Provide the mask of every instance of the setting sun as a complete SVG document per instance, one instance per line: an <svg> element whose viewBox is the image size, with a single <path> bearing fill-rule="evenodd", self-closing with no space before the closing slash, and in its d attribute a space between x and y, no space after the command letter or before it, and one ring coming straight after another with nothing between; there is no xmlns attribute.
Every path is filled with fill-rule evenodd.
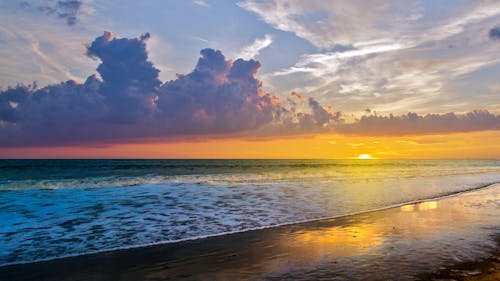
<svg viewBox="0 0 500 281"><path fill-rule="evenodd" d="M372 158L370 154L360 154L358 157L358 159L364 159L362 160L368 159L372 159Z"/></svg>

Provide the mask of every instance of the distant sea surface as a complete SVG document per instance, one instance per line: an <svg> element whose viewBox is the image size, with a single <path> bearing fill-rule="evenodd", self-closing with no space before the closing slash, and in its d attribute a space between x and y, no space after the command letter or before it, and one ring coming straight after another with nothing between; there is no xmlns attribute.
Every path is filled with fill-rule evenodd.
<svg viewBox="0 0 500 281"><path fill-rule="evenodd" d="M22 263L117 249L179 241L312 220L346 215L388 207L410 202L449 195L500 182L500 160L495 160L0 160L0 265Z"/></svg>

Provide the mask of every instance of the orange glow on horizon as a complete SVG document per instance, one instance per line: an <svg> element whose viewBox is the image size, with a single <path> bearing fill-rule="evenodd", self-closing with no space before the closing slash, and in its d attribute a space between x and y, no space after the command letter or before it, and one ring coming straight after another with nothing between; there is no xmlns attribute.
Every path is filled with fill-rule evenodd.
<svg viewBox="0 0 500 281"><path fill-rule="evenodd" d="M368 159L414 159L418 158L427 159L456 158L500 158L500 131L486 131L480 132L443 135L412 136L402 137L380 137L350 136L327 134L312 136L301 136L254 140L242 139L221 139L180 141L161 143L141 143L64 147L1 148L0 149L0 158L154 158L229 159L233 158L242 159L268 158L273 159Z"/></svg>

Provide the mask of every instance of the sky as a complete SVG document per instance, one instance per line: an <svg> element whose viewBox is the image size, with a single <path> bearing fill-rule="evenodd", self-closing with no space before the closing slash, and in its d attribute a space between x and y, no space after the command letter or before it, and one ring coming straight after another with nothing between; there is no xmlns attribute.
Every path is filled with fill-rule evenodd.
<svg viewBox="0 0 500 281"><path fill-rule="evenodd" d="M35 0L24 1L0 0L0 158L353 158L369 153L372 158L500 158L500 53L500 4L496 1L436 0L381 1L377 0L337 1L270 1L153 0L149 1Z"/></svg>

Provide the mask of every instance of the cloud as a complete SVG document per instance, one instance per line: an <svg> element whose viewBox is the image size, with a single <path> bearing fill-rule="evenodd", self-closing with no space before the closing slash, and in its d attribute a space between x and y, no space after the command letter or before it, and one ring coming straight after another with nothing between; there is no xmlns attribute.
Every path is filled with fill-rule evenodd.
<svg viewBox="0 0 500 281"><path fill-rule="evenodd" d="M396 34L396 29L409 26L414 21L420 18L423 11L414 5L409 5L407 0L404 4L400 1L391 1L373 0L369 1L361 0L351 1L347 4L340 0L325 1L317 0L303 1L295 0L289 1L275 0L265 1L248 0L238 2L239 6L257 15L265 22L274 28L283 31L292 33L319 48L327 49L339 44L344 45L351 45L357 42L366 41L388 37ZM393 24L389 25L384 22L389 18Z"/></svg>
<svg viewBox="0 0 500 281"><path fill-rule="evenodd" d="M0 93L0 144L4 146L19 145L45 145L73 143L84 143L94 141L146 135L147 121L154 111L152 101L161 83L157 78L158 72L147 59L145 42L149 34L134 39L116 38L110 32L106 32L87 47L87 56L101 60L97 70L101 78L94 75L89 76L83 84L71 80L39 89L35 86L27 86L19 85Z"/></svg>
<svg viewBox="0 0 500 281"><path fill-rule="evenodd" d="M419 42L441 40L462 32L468 24L478 23L486 19L498 16L500 9L496 0L487 0L476 2L470 1L456 5L455 9L450 10L449 5L418 0L401 1L373 0L353 0L346 4L345 1L339 0L324 1L320 0L303 1L299 0L271 0L267 1L249 0L242 0L236 4L242 8L257 15L265 22L274 28L283 31L292 33L319 48L328 49L340 44L350 46L360 42L374 41L382 39L391 39L403 45L415 45ZM426 16L430 16L427 20L422 20ZM430 5L431 9L425 9Z"/></svg>
<svg viewBox="0 0 500 281"><path fill-rule="evenodd" d="M82 84L71 80L39 89L34 85L19 85L0 92L0 146L25 146L81 144L128 141L147 138L169 138L196 135L211 135L234 134L244 135L248 132L258 131L265 135L322 131L339 121L340 114L331 112L309 97L306 108L296 109L282 103L278 97L262 91L262 82L256 78L260 65L258 61L238 59L234 61L225 58L222 52L211 49L203 49L194 70L186 75L178 75L177 79L162 84L158 77L158 71L148 59L146 44L148 33L136 38L118 38L108 31L87 46L86 56L102 61L97 68L98 75L92 75Z"/></svg>
<svg viewBox="0 0 500 281"><path fill-rule="evenodd" d="M221 52L210 49L205 49L200 52L200 58L193 72L186 75L181 75L175 80L167 82L159 89L157 105L158 112L157 116L162 120L169 121L163 124L163 130L170 133L181 134L206 133L225 133L243 131L255 128L273 121L276 113L280 107L279 100L275 97L262 92L260 81L255 78L260 66L259 62L252 60L247 61L239 59L234 62L227 60Z"/></svg>
<svg viewBox="0 0 500 281"><path fill-rule="evenodd" d="M489 32L489 38L495 40L500 40L500 27L496 27L492 28Z"/></svg>
<svg viewBox="0 0 500 281"><path fill-rule="evenodd" d="M434 114L420 115L413 113L409 113L405 115L395 116L391 115L387 116L365 115L355 122L340 124L336 127L336 131L345 134L372 136L394 136L411 135L440 134L464 132L491 130L500 130L500 115L496 115L484 110L478 110L462 114L449 113L443 114Z"/></svg>
<svg viewBox="0 0 500 281"><path fill-rule="evenodd" d="M33 7L35 7L40 11L48 15L56 17L65 21L68 26L74 26L78 21L78 16L82 11L83 6L83 2L79 0L65 0L55 1L45 0L43 1L25 1L21 2L20 7L26 9Z"/></svg>
<svg viewBox="0 0 500 281"><path fill-rule="evenodd" d="M40 88L35 85L19 85L0 92L0 146L7 147L73 145L77 144L92 145L104 143L115 143L166 140L174 138L239 136L248 138L328 132L363 135L402 135L448 133L500 129L500 116L484 111L476 111L465 114L430 114L423 116L412 113L399 116L387 116L367 115L351 123L346 123L341 112L333 111L330 106L325 106L312 97L307 97L292 91L285 100L264 91L257 75L261 65L258 61L241 59L231 60L226 58L220 50L203 49L193 71L184 75L178 75L176 79L163 83L158 78L158 70L148 59L146 44L150 33L135 38L118 38L108 31L86 46L86 55L90 58L100 60L96 74L90 75L83 84L71 80Z"/></svg>
<svg viewBox="0 0 500 281"><path fill-rule="evenodd" d="M71 26L76 24L77 20L77 15L82 5L83 4L79 1L75 0L69 0L65 1L58 1L57 4L57 10L58 8L57 14L59 18L64 19L65 19L67 24Z"/></svg>
<svg viewBox="0 0 500 281"><path fill-rule="evenodd" d="M380 112L402 114L410 111L419 113L428 112L466 111L472 108L488 108L497 111L499 106L491 102L492 95L488 89L489 83L482 70L497 66L499 60L497 46L486 41L484 35L496 24L500 18L500 7L497 1L469 1L458 3L451 10L448 5L431 1L378 1L354 0L348 2L338 0L324 1L272 0L266 1L247 0L238 2L239 6L255 14L263 21L276 29L294 34L310 43L316 48L301 54L297 61L264 74L262 78L270 88L286 92L295 91L308 94L323 103L332 104L348 112L359 114L362 108L370 107Z"/></svg>
<svg viewBox="0 0 500 281"><path fill-rule="evenodd" d="M82 82L91 73L95 70L97 63L82 55L83 48L81 42L83 38L81 32L84 28L70 28L63 22L59 20L44 20L45 14L29 15L30 11L16 12L5 11L2 15L3 19L0 30L3 45L0 49L0 57L16 59L6 59L1 61L0 74L0 86L15 85L19 82L30 82L36 80L41 85L53 84L70 79ZM19 17L26 19L20 22ZM40 13L36 10L31 12ZM15 9L19 9L16 5Z"/></svg>
<svg viewBox="0 0 500 281"><path fill-rule="evenodd" d="M204 0L196 0L192 2L195 4L203 7L210 7L210 5Z"/></svg>
<svg viewBox="0 0 500 281"><path fill-rule="evenodd" d="M288 92L297 91L315 97L321 102L335 105L349 112L361 113L360 109L368 107L381 112L402 114L411 111L419 113L428 112L465 111L471 108L487 108L498 110L492 102L493 94L489 97L484 96L489 92L487 77L481 77L478 70L494 67L499 61L498 53L495 44L484 44L484 38L467 40L467 47L449 48L451 42L463 42L463 37L473 38L478 31L472 28L468 33L458 38L452 38L450 42L445 42L411 48L403 48L395 43L388 42L378 42L343 51L317 53L302 55L294 65L266 74L263 79L275 88ZM457 87L458 83L467 84L467 87ZM471 91L478 94L470 95Z"/></svg>
<svg viewBox="0 0 500 281"><path fill-rule="evenodd" d="M371 44L363 43L359 48L335 52L331 52L303 55L295 65L287 69L272 73L272 75L277 76L287 75L299 72L306 73L310 73L315 76L319 77L333 73L337 70L339 65L345 60L354 59L372 54L381 53L396 50L402 47L398 44Z"/></svg>
<svg viewBox="0 0 500 281"><path fill-rule="evenodd" d="M260 131L260 134L286 134L290 130L296 132L309 132L318 131L329 124L337 122L338 116L329 112L313 99L308 100L307 112L283 104L279 98L262 90L262 82L255 77L262 64L254 60L237 59L236 61L227 60L221 52L210 49L205 49L200 52L200 58L193 72L186 75L180 75L177 79L163 84L159 90L157 105L157 118L171 121L163 124L162 131L172 134L217 134L251 132Z"/></svg>
<svg viewBox="0 0 500 281"><path fill-rule="evenodd" d="M151 62L147 61L148 55L145 42L150 36L149 32L135 39L120 38L116 38L109 32L105 32L103 35L95 39L87 48L87 56L101 60L97 70L103 80L99 90L110 107L112 118L118 122L125 122L139 118L144 114L148 114L151 109L155 93L162 82L158 78L159 70L155 68Z"/></svg>
<svg viewBox="0 0 500 281"><path fill-rule="evenodd" d="M29 2L25 1L23 1L18 5L22 8L29 8L31 6Z"/></svg>
<svg viewBox="0 0 500 281"><path fill-rule="evenodd" d="M253 59L260 54L260 51L265 48L266 48L271 45L273 41L272 36L268 35L266 35L262 38L257 38L253 43L249 45L244 47L236 57L248 60L249 59Z"/></svg>

